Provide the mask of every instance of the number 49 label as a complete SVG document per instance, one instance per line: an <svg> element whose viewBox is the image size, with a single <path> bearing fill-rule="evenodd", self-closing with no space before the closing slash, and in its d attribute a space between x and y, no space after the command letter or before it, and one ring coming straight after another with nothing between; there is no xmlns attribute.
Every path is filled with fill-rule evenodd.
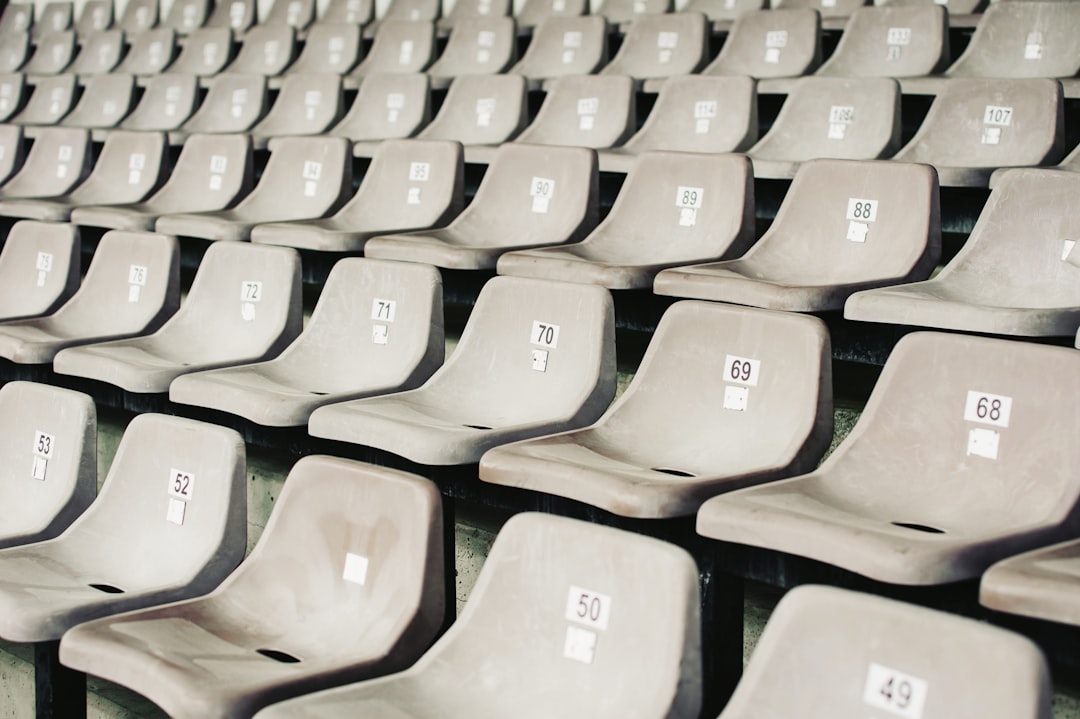
<svg viewBox="0 0 1080 719"><path fill-rule="evenodd" d="M1009 427L1012 399L1011 397L997 395L973 391L968 391L965 405L964 420L1002 427Z"/></svg>
<svg viewBox="0 0 1080 719"><path fill-rule="evenodd" d="M565 615L565 619L601 630L606 630L609 621L611 605L611 600L609 596L571 585L569 589Z"/></svg>
<svg viewBox="0 0 1080 719"><path fill-rule="evenodd" d="M905 719L921 719L927 694L928 685L926 681L897 671L876 663L870 663L864 690L863 701L869 706L886 711Z"/></svg>

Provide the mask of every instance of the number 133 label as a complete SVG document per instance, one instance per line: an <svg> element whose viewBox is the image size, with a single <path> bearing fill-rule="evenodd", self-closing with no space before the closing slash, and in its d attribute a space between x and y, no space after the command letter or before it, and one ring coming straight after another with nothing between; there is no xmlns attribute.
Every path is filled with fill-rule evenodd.
<svg viewBox="0 0 1080 719"><path fill-rule="evenodd" d="M905 719L918 719L922 717L928 686L926 681L897 671L876 663L870 663L864 690L863 701L869 706L886 711Z"/></svg>

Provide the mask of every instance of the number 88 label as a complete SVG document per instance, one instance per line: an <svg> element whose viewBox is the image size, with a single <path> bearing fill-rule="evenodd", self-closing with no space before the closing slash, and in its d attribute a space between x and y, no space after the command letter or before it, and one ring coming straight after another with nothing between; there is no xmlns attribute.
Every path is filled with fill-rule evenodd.
<svg viewBox="0 0 1080 719"><path fill-rule="evenodd" d="M873 200L854 198L849 198L847 208L846 219L864 222L875 222L878 204L878 200Z"/></svg>

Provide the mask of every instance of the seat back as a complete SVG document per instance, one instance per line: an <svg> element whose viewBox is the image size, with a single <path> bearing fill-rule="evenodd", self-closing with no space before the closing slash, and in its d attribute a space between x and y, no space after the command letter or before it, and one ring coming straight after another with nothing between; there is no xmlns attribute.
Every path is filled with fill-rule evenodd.
<svg viewBox="0 0 1080 719"><path fill-rule="evenodd" d="M236 35L243 35L257 22L257 9L255 0L224 0L216 4L213 12L205 24L205 27L230 28Z"/></svg>
<svg viewBox="0 0 1080 719"><path fill-rule="evenodd" d="M30 149L22 168L0 190L0 198L11 197L53 197L65 194L83 180L89 172L92 165L92 156L89 132L84 128L42 128Z"/></svg>
<svg viewBox="0 0 1080 719"><path fill-rule="evenodd" d="M1070 2L1020 2L993 3L987 7L965 52L945 73L951 77L1039 78L1072 77L1080 73L1080 35L1073 30L1080 24L1080 6Z"/></svg>
<svg viewBox="0 0 1080 719"><path fill-rule="evenodd" d="M621 47L610 63L602 69L602 74L624 74L638 79L659 78L695 73L701 68L707 57L707 39L709 30L705 16L701 13L681 12L672 14L643 15L632 24Z"/></svg>
<svg viewBox="0 0 1080 719"><path fill-rule="evenodd" d="M517 59L517 38L514 19L505 16L458 20L443 52L427 72L433 78L454 78L467 75L485 75L502 72Z"/></svg>
<svg viewBox="0 0 1080 719"><path fill-rule="evenodd" d="M530 44L521 60L508 71L531 79L546 79L564 76L585 75L593 73L608 60L607 22L602 16L552 16L541 21L536 27Z"/></svg>
<svg viewBox="0 0 1080 719"><path fill-rule="evenodd" d="M765 9L768 5L767 0L691 0L682 8L687 11L704 13L711 22L732 22L745 13Z"/></svg>
<svg viewBox="0 0 1080 719"><path fill-rule="evenodd" d="M654 150L712 153L744 151L757 140L758 127L757 112L757 95L754 81L744 77L712 77L700 75L671 77L665 82L645 123L623 146L627 151L638 153Z"/></svg>
<svg viewBox="0 0 1080 719"><path fill-rule="evenodd" d="M823 18L836 18L849 17L859 8L867 4L870 0L772 0L771 5L773 9L805 8L817 11Z"/></svg>
<svg viewBox="0 0 1080 719"><path fill-rule="evenodd" d="M523 704L541 705L554 716L633 716L696 717L701 704L699 594L695 564L685 550L653 538L586 522L550 515L523 513L509 519L498 534L460 618L416 665L417 678L431 687L460 682L464 666L491 679L473 686L474 702L489 708L493 715L509 716Z"/></svg>
<svg viewBox="0 0 1080 719"><path fill-rule="evenodd" d="M155 27L159 19L159 13L158 0L128 0L117 25L121 30L130 35L142 33Z"/></svg>
<svg viewBox="0 0 1080 719"><path fill-rule="evenodd" d="M78 288L80 279L81 242L78 227L65 223L48 223L23 220L15 223L10 230L0 255L0 319L7 320L49 314L71 297Z"/></svg>
<svg viewBox="0 0 1080 719"><path fill-rule="evenodd" d="M458 23L468 20L495 17L504 17L512 14L512 2L508 0L462 0L455 2L451 10L442 18L442 25L448 27L456 27Z"/></svg>
<svg viewBox="0 0 1080 719"><path fill-rule="evenodd" d="M0 122L7 121L22 105L27 93L27 84L24 75L20 73L0 74ZM0 156L0 160L7 159Z"/></svg>
<svg viewBox="0 0 1080 719"><path fill-rule="evenodd" d="M92 75L110 72L119 62L125 46L123 31L114 29L97 31L86 35L80 35L82 47L70 68L70 72L80 75Z"/></svg>
<svg viewBox="0 0 1080 719"><path fill-rule="evenodd" d="M77 80L75 74L63 74L58 76L43 77L36 80L32 93L25 106L12 121L24 125L54 125L73 108Z"/></svg>
<svg viewBox="0 0 1080 719"><path fill-rule="evenodd" d="M120 127L130 130L149 131L175 130L191 117L194 111L198 97L198 78L194 75L166 74L149 77L140 101L128 117L121 122Z"/></svg>
<svg viewBox="0 0 1080 719"><path fill-rule="evenodd" d="M741 14L736 20L718 56L703 72L712 75L745 75L758 78L794 77L811 73L820 65L822 56L821 41L821 17L816 11L808 8L751 11Z"/></svg>
<svg viewBox="0 0 1080 719"><path fill-rule="evenodd" d="M35 3L13 2L6 5L0 18L0 33L16 33L28 35L33 23Z"/></svg>
<svg viewBox="0 0 1080 719"><path fill-rule="evenodd" d="M907 162L921 162L948 167L992 167L1035 166L1055 162L1061 156L1063 140L1063 99L1061 85L1054 79L958 79L947 82L934 101L925 119L913 139L895 155L894 159Z"/></svg>
<svg viewBox="0 0 1080 719"><path fill-rule="evenodd" d="M430 121L430 86L427 74L414 74L410 75L377 73L366 76L362 82L350 109L340 123L333 127L329 134L347 138L355 142L411 137Z"/></svg>
<svg viewBox="0 0 1080 719"><path fill-rule="evenodd" d="M519 132L527 120L527 101L526 84L523 77L516 75L494 75L488 76L466 75L455 79L450 86L440 110L432 121L419 135L420 139L454 140L467 145L496 145L509 140Z"/></svg>
<svg viewBox="0 0 1080 719"><path fill-rule="evenodd" d="M37 39L50 33L66 31L72 28L74 13L73 3L67 0L52 0L45 4L32 27L32 38Z"/></svg>
<svg viewBox="0 0 1080 719"><path fill-rule="evenodd" d="M756 160L803 161L816 158L875 159L892 155L900 145L901 120L901 95L898 83L890 78L828 78L810 77L797 80L772 127L748 152Z"/></svg>
<svg viewBox="0 0 1080 719"><path fill-rule="evenodd" d="M261 21L260 25L285 25L301 31L306 28L315 20L315 0L275 0L269 12Z"/></svg>
<svg viewBox="0 0 1080 719"><path fill-rule="evenodd" d="M210 0L173 0L168 13L161 23L161 27L173 29L180 35L189 35L203 26L210 13Z"/></svg>
<svg viewBox="0 0 1080 719"><path fill-rule="evenodd" d="M441 16L441 0L391 0L381 17L380 24L392 20L401 20L413 22L435 21Z"/></svg>
<svg viewBox="0 0 1080 719"><path fill-rule="evenodd" d="M336 24L343 24L366 25L371 23L374 17L375 5L374 0L330 0L320 19L321 23Z"/></svg>
<svg viewBox="0 0 1080 719"><path fill-rule="evenodd" d="M251 74L269 77L280 75L294 59L296 50L295 30L291 26L283 24L267 25L260 24L251 28L244 36L242 45L235 59L227 68L228 72L234 74Z"/></svg>
<svg viewBox="0 0 1080 719"><path fill-rule="evenodd" d="M28 75L55 75L63 71L71 62L74 56L76 39L74 31L70 30L51 32L41 36L37 41L36 49L33 55L21 70Z"/></svg>
<svg viewBox="0 0 1080 719"><path fill-rule="evenodd" d="M852 14L833 56L818 70L817 75L849 77L865 76L880 77L917 77L939 73L949 60L948 13L941 5L894 5L860 7Z"/></svg>
<svg viewBox="0 0 1080 719"><path fill-rule="evenodd" d="M32 382L12 381L0 388L0 456L6 469L0 469L0 549L40 541L57 536L90 505L97 492L97 437L96 410L92 398L82 393Z"/></svg>
<svg viewBox="0 0 1080 719"><path fill-rule="evenodd" d="M518 142L545 145L564 145L597 148L607 148L621 144L633 131L636 125L635 84L631 77L620 75L560 77L549 81L545 99L534 120L518 137Z"/></svg>
<svg viewBox="0 0 1080 719"><path fill-rule="evenodd" d="M82 5L82 9L75 27L76 33L80 37L107 30L113 26L114 16L113 3L109 0L86 0Z"/></svg>
<svg viewBox="0 0 1080 719"><path fill-rule="evenodd" d="M188 137L165 184L144 203L144 207L159 215L215 211L229 208L238 198L247 195L253 184L253 152L251 138L246 135L211 135L195 134Z"/></svg>
<svg viewBox="0 0 1080 719"><path fill-rule="evenodd" d="M267 80L264 76L253 74L239 74L225 73L217 76L202 103L192 116L182 126L183 130L190 133L231 133L246 132L252 128L266 112L267 102Z"/></svg>
<svg viewBox="0 0 1080 719"><path fill-rule="evenodd" d="M413 21L384 19L379 25L371 48L366 58L350 73L351 77L358 78L377 73L388 73L408 74L419 73L426 69L435 57L435 29L433 21Z"/></svg>
<svg viewBox="0 0 1080 719"><path fill-rule="evenodd" d="M183 48L176 60L168 68L168 73L181 73L202 76L216 75L228 64L232 54L232 31L227 28L201 28L195 30L187 37Z"/></svg>
<svg viewBox="0 0 1080 719"><path fill-rule="evenodd" d="M588 0L525 0L514 14L518 27L524 29L536 27L542 24L544 20L554 17L570 17L587 15L589 11Z"/></svg>
<svg viewBox="0 0 1080 719"><path fill-rule="evenodd" d="M18 125L0 125L0 187L23 165L24 153L23 128ZM0 103L2 103L3 86L0 84Z"/></svg>
<svg viewBox="0 0 1080 719"><path fill-rule="evenodd" d="M603 0L598 11L594 10L592 14L600 14L606 18L609 23L616 24L631 23L646 15L671 13L674 9L674 3L670 0Z"/></svg>
<svg viewBox="0 0 1080 719"><path fill-rule="evenodd" d="M360 26L356 24L320 22L312 25L308 32L303 51L297 59L288 69L287 73L326 73L343 75L356 64L362 52Z"/></svg>
<svg viewBox="0 0 1080 719"><path fill-rule="evenodd" d="M30 54L30 41L28 33L16 32L0 33L0 71L7 73L15 72L23 66Z"/></svg>
<svg viewBox="0 0 1080 719"><path fill-rule="evenodd" d="M168 174L167 139L164 133L116 130L109 133L92 171L85 181L68 195L66 201L76 206L109 205L122 205L138 202L146 198L159 184L162 177Z"/></svg>
<svg viewBox="0 0 1080 719"><path fill-rule="evenodd" d="M141 32L136 35L129 35L133 40L128 52L116 71L140 76L153 75L164 71L172 62L177 50L176 33L172 28L158 28Z"/></svg>
<svg viewBox="0 0 1080 719"><path fill-rule="evenodd" d="M71 112L64 116L60 124L69 127L106 128L114 127L129 113L134 100L135 86L135 76L122 73L112 73L92 76L86 84L83 94Z"/></svg>
<svg viewBox="0 0 1080 719"><path fill-rule="evenodd" d="M969 707L976 715L997 719L1050 719L1052 690L1047 664L1040 650L1028 639L1003 629L952 614L876 596L826 586L804 586L793 589L780 601L770 618L733 697L720 719L776 719L797 715L808 719L851 718L882 714L942 719L955 716L956 706ZM793 687L781 679L795 675L806 679Z"/></svg>
<svg viewBox="0 0 1080 719"><path fill-rule="evenodd" d="M283 80L281 90L266 116L252 130L252 135L273 137L281 135L320 135L341 119L344 100L342 80L339 75L327 73L287 74Z"/></svg>

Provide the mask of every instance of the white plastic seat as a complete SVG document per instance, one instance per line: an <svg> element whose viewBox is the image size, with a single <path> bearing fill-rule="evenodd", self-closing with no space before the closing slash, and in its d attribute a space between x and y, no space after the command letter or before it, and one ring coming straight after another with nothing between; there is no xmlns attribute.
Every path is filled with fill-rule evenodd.
<svg viewBox="0 0 1080 719"><path fill-rule="evenodd" d="M949 59L949 14L941 5L886 5L860 7L852 13L834 53L815 73L820 76L851 77L922 77L940 72Z"/></svg>
<svg viewBox="0 0 1080 719"><path fill-rule="evenodd" d="M270 10L260 23L262 25L285 25L298 30L306 29L315 19L315 0L274 0Z"/></svg>
<svg viewBox="0 0 1080 719"><path fill-rule="evenodd" d="M415 388L423 383L442 364L444 352L442 282L435 268L418 264L389 262L360 258L339 259L331 271L307 328L279 357L268 361L188 374L175 379L168 390L171 402L230 412L265 426L305 426L314 409L328 404Z"/></svg>
<svg viewBox="0 0 1080 719"><path fill-rule="evenodd" d="M118 28L130 35L140 33L153 28L157 25L159 18L159 5L158 0L128 0L120 17L116 24Z"/></svg>
<svg viewBox="0 0 1080 719"><path fill-rule="evenodd" d="M76 75L70 74L62 74L56 76L36 78L33 91L22 110L8 121L25 126L54 126L73 108L77 83Z"/></svg>
<svg viewBox="0 0 1080 719"><path fill-rule="evenodd" d="M74 188L89 174L92 164L91 140L89 130L74 128L52 127L42 129L33 143L21 167L0 189L0 202L14 199L54 197L65 194Z"/></svg>
<svg viewBox="0 0 1080 719"><path fill-rule="evenodd" d="M480 19L494 17L505 17L511 15L513 3L509 0L463 0L455 3L448 13L438 19L437 25L440 30L453 30L459 23L475 19Z"/></svg>
<svg viewBox="0 0 1080 719"><path fill-rule="evenodd" d="M114 71L139 76L151 76L164 71L172 62L176 54L176 32L168 28L157 28L143 31L135 35L129 35L131 46L124 58Z"/></svg>
<svg viewBox="0 0 1080 719"><path fill-rule="evenodd" d="M343 118L325 134L344 137L354 142L353 152L357 155L359 142L375 150L381 141L415 136L429 122L431 109L429 80L426 74L401 75L376 73L366 76L361 83L353 103Z"/></svg>
<svg viewBox="0 0 1080 719"><path fill-rule="evenodd" d="M499 145L512 139L525 126L527 119L527 101L526 82L520 75L463 75L453 81L437 114L417 137L430 140L454 140L466 145Z"/></svg>
<svg viewBox="0 0 1080 719"><path fill-rule="evenodd" d="M0 125L0 186L7 182L22 166L24 159L24 140L22 127L18 125ZM1 84L0 93L4 92Z"/></svg>
<svg viewBox="0 0 1080 719"><path fill-rule="evenodd" d="M236 36L242 36L252 28L257 23L257 3L253 0L223 0L217 4L204 26L209 28L214 27L221 27L231 29Z"/></svg>
<svg viewBox="0 0 1080 719"><path fill-rule="evenodd" d="M603 16L554 16L544 19L534 30L532 39L522 58L506 72L526 77L532 90L539 89L543 81L558 77L593 74L609 60L607 23Z"/></svg>
<svg viewBox="0 0 1080 719"><path fill-rule="evenodd" d="M318 21L326 23L347 24L363 26L371 23L374 18L375 8L375 0L330 0Z"/></svg>
<svg viewBox="0 0 1080 719"><path fill-rule="evenodd" d="M546 19L554 17L575 17L589 14L589 5L588 0L525 0L514 12L515 19L519 28L527 32L543 23Z"/></svg>
<svg viewBox="0 0 1080 719"><path fill-rule="evenodd" d="M286 70L286 75L320 73L344 75L355 65L362 55L361 34L359 25L347 23L329 23L322 22L312 25L308 30L303 50L297 59Z"/></svg>
<svg viewBox="0 0 1080 719"><path fill-rule="evenodd" d="M10 73L20 70L25 64L30 54L30 43L29 34L22 32L7 32L0 35L0 71Z"/></svg>
<svg viewBox="0 0 1080 719"><path fill-rule="evenodd" d="M161 27L172 29L182 36L191 35L201 28L210 14L210 0L173 0L167 14L161 21Z"/></svg>
<svg viewBox="0 0 1080 719"><path fill-rule="evenodd" d="M380 17L363 29L365 37L377 36L384 23L395 21L406 21L415 23L432 22L432 28L442 13L442 4L440 0L390 0Z"/></svg>
<svg viewBox="0 0 1080 719"><path fill-rule="evenodd" d="M342 118L344 100L341 76L328 73L311 74L289 74L284 77L281 89L269 112L250 131L256 149L265 149L272 139L285 137L323 134Z"/></svg>
<svg viewBox="0 0 1080 719"><path fill-rule="evenodd" d="M166 74L151 76L147 81L145 89L138 103L131 112L119 125L120 129L140 131L175 131L192 116L197 104L198 96L198 80L194 75Z"/></svg>
<svg viewBox="0 0 1080 719"><path fill-rule="evenodd" d="M996 611L1075 627L1079 622L1076 609L1078 550L1080 542L1073 539L1009 557L991 566L981 577L979 599L982 605Z"/></svg>
<svg viewBox="0 0 1080 719"><path fill-rule="evenodd" d="M805 8L813 9L823 17L831 20L847 18L863 6L867 5L870 0L772 0L770 6L774 9Z"/></svg>
<svg viewBox="0 0 1080 719"><path fill-rule="evenodd" d="M15 114L22 105L27 95L27 84L25 80L25 76L20 73L12 73L10 74L0 74L0 122L6 122ZM2 160L7 158L0 158Z"/></svg>
<svg viewBox="0 0 1080 719"><path fill-rule="evenodd" d="M249 74L270 77L280 75L294 59L296 50L296 30L287 24L258 24L245 33L241 47L235 59L227 66L226 71L232 74Z"/></svg>
<svg viewBox="0 0 1080 719"><path fill-rule="evenodd" d="M513 17L489 17L464 20L457 22L441 55L427 70L433 89L445 89L457 77L478 75L490 75L504 72L517 58L517 36Z"/></svg>
<svg viewBox="0 0 1080 719"><path fill-rule="evenodd" d="M268 103L267 80L264 76L226 73L216 76L213 83L199 107L177 132L170 133L170 142L177 144L182 143L184 138L191 134L200 133L221 134L248 133L266 113Z"/></svg>
<svg viewBox="0 0 1080 719"><path fill-rule="evenodd" d="M74 31L68 30L57 32L50 32L37 39L35 52L20 70L28 75L55 75L64 71L72 61L75 53L76 39Z"/></svg>
<svg viewBox="0 0 1080 719"><path fill-rule="evenodd" d="M602 14L608 22L616 25L629 24L645 16L671 13L674 9L674 3L670 0L602 0L598 12L594 9L593 14Z"/></svg>
<svg viewBox="0 0 1080 719"><path fill-rule="evenodd" d="M167 393L171 381L182 374L269 359L280 353L301 332L303 321L299 255L292 249L232 243L214 243L205 253L184 304L161 328L151 334L61 350L54 359L55 372L108 382L134 393Z"/></svg>
<svg viewBox="0 0 1080 719"><path fill-rule="evenodd" d="M35 4L23 2L11 2L6 5L0 18L0 33L20 33L28 36L33 23Z"/></svg>
<svg viewBox="0 0 1080 719"><path fill-rule="evenodd" d="M435 30L433 21L384 20L380 25L370 49L365 57L345 78L345 86L352 89L370 74L414 74L423 72L433 61L435 54Z"/></svg>
<svg viewBox="0 0 1080 719"><path fill-rule="evenodd" d="M111 73L92 76L87 82L84 91L77 104L60 120L59 124L68 127L81 127L93 129L111 129L116 127L129 113L133 105L135 94L135 77L129 74L119 73Z"/></svg>
<svg viewBox="0 0 1080 719"><path fill-rule="evenodd" d="M640 81L655 81L698 72L707 60L708 25L704 14L690 12L667 14L652 14L644 15L635 20L628 31L619 50L609 63L601 70L601 74L628 75ZM660 87L646 82L645 87L646 91Z"/></svg>
<svg viewBox="0 0 1080 719"><path fill-rule="evenodd" d="M201 28L193 31L187 36L182 49L176 59L168 66L167 73L175 73L205 77L217 75L232 59L232 31L227 28Z"/></svg>
<svg viewBox="0 0 1080 719"><path fill-rule="evenodd" d="M81 49L68 70L80 76L101 74L111 72L119 63L125 47L123 31L115 29L98 31L86 36L80 36Z"/></svg>
<svg viewBox="0 0 1080 719"><path fill-rule="evenodd" d="M768 0L690 0L683 7L684 11L702 12L717 30L724 31L729 31L733 23L744 13L765 9L768 5Z"/></svg>
<svg viewBox="0 0 1080 719"><path fill-rule="evenodd" d="M114 10L112 0L87 0L83 4L75 28L78 37L83 37L90 34L111 29L114 21Z"/></svg>
<svg viewBox="0 0 1080 719"><path fill-rule="evenodd" d="M35 41L48 33L61 32L71 29L74 15L74 3L67 0L52 0L45 3L31 28L31 35Z"/></svg>
<svg viewBox="0 0 1080 719"><path fill-rule="evenodd" d="M80 275L81 242L78 228L66 223L45 223L21 220L11 227L0 255L0 320L4 321L44 315L54 311L71 297L79 287Z"/></svg>
<svg viewBox="0 0 1080 719"><path fill-rule="evenodd" d="M718 56L701 73L707 75L742 75L758 78L775 78L794 77L812 73L820 65L822 57L821 40L821 17L815 10L807 8L779 9L746 12L737 18Z"/></svg>

